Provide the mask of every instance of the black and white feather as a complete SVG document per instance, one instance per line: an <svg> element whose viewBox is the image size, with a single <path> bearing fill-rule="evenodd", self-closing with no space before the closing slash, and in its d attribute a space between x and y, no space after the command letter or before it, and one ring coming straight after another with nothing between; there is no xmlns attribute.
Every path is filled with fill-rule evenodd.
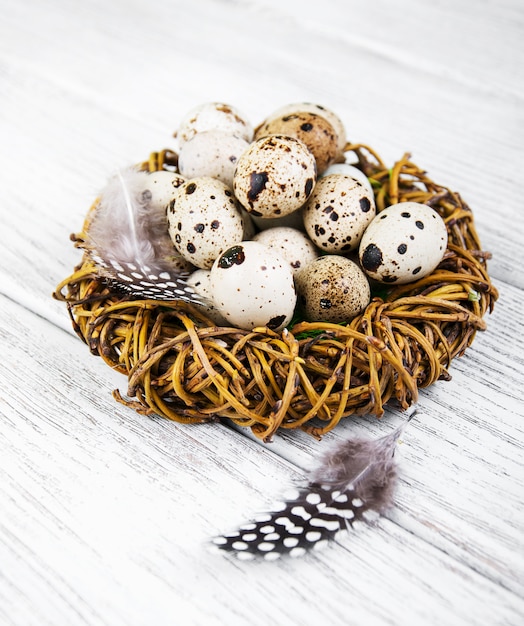
<svg viewBox="0 0 524 626"><path fill-rule="evenodd" d="M393 455L404 424L389 434L376 440L353 439L342 442L324 456L319 465L309 476L309 481L306 486L298 489L272 511L254 516L253 520L233 531L214 538L211 545L242 560L261 558L265 560L275 560L284 555L295 557L304 555L308 550L321 547L334 538L339 531L351 528L355 521L368 520L372 512L381 513L391 505L397 476L397 467Z"/></svg>
<svg viewBox="0 0 524 626"><path fill-rule="evenodd" d="M167 301L182 300L200 304L205 302L186 282L187 273L180 269L174 259L175 251L168 232L166 209L151 202L151 194L145 185L145 173L133 168L127 168L110 179L100 195L96 210L89 226L86 245L94 262L98 265L102 277L115 289L124 293L130 298L154 299Z"/></svg>

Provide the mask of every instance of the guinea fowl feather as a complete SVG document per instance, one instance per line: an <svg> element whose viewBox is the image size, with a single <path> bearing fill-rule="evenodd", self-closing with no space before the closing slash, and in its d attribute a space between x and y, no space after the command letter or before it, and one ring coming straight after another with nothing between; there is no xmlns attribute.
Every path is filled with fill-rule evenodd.
<svg viewBox="0 0 524 626"><path fill-rule="evenodd" d="M185 281L187 273L180 271L170 259L176 254L168 232L166 208L151 202L151 195L145 182L146 174L132 167L119 172L110 179L100 195L93 218L88 231L87 246L94 261L98 264L101 276L114 288L125 293L127 297L166 300L182 300L199 303L204 301Z"/></svg>
<svg viewBox="0 0 524 626"><path fill-rule="evenodd" d="M344 441L335 446L322 457L317 467L309 474L307 484L297 490L272 511L255 516L251 522L242 525L236 530L214 538L211 542L213 546L242 560L261 558L265 560L274 560L286 555L293 557L302 556L312 549L320 547L334 538L340 530L349 529L355 521L366 521L372 511L382 513L392 505L394 490L397 478L397 467L394 458L394 452L405 423L390 434L374 440L356 438Z"/></svg>

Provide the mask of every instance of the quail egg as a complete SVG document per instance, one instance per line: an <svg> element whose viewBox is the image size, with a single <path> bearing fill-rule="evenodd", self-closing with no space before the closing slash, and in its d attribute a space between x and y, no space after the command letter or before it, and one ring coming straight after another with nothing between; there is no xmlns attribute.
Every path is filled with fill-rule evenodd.
<svg viewBox="0 0 524 626"><path fill-rule="evenodd" d="M414 202L403 202L386 208L375 217L366 230L360 243L359 256L362 267L369 276L378 281L385 283L405 284L419 279L431 273L438 265L444 256L447 246L447 230L444 222L438 213L429 206Z"/></svg>
<svg viewBox="0 0 524 626"><path fill-rule="evenodd" d="M198 268L209 269L220 253L233 244L242 241L244 227L240 209L230 189L221 181L208 177L201 177L187 180L178 190L167 211L169 230L169 234L174 245L181 255Z"/></svg>
<svg viewBox="0 0 524 626"><path fill-rule="evenodd" d="M215 261L211 269L211 291L214 303L227 320L236 327L249 330L255 327L267 327L274 330L281 330L291 321L296 303L296 295L291 268L288 263L273 251L256 241L244 241L227 249Z"/></svg>
<svg viewBox="0 0 524 626"><path fill-rule="evenodd" d="M233 135L236 135L251 143L253 137L253 130L252 126L242 114L234 107L224 103L214 102L208 102L200 105L188 112L181 122L176 134L180 149L185 141L187 141L196 134L204 131L213 130L221 130Z"/></svg>
<svg viewBox="0 0 524 626"><path fill-rule="evenodd" d="M321 105L307 102L305 103L292 103L279 108L267 117L265 121L268 122L276 118L291 114L308 112L323 116L331 125L335 131L338 143L338 153L343 154L346 143L346 134L344 126L339 117L332 111Z"/></svg>
<svg viewBox="0 0 524 626"><path fill-rule="evenodd" d="M332 174L319 179L309 199L304 208L303 218L306 231L315 245L326 252L335 253L347 253L357 249L361 238L366 228L374 217L376 212L374 195L359 181L352 177L340 174Z"/></svg>
<svg viewBox="0 0 524 626"><path fill-rule="evenodd" d="M177 190L186 180L181 174L165 170L151 172L139 172L140 181L143 186L144 190L142 194L143 199L154 209L165 209L176 194Z"/></svg>
<svg viewBox="0 0 524 626"><path fill-rule="evenodd" d="M373 194L373 188L368 178L364 173L364 172L355 166L345 162L343 163L335 163L329 166L321 176L327 176L333 174L341 174L353 177L359 181L368 189L371 194Z"/></svg>
<svg viewBox="0 0 524 626"><path fill-rule="evenodd" d="M350 320L365 309L370 301L370 287L367 277L356 263L345 257L337 255L327 255L319 257L304 268L295 277L296 286L299 302L308 321L322 321L338 323Z"/></svg>
<svg viewBox="0 0 524 626"><path fill-rule="evenodd" d="M338 147L336 132L331 124L323 117L311 112L303 112L284 115L262 124L256 132L255 140L271 134L279 134L294 137L302 141L314 155L316 162L318 174L322 173L337 157Z"/></svg>
<svg viewBox="0 0 524 626"><path fill-rule="evenodd" d="M302 206L312 192L316 179L316 165L314 157L305 144L296 138L279 135L271 135L253 142L238 160L233 186L236 197L250 214L267 218L279 217L292 213Z"/></svg>
<svg viewBox="0 0 524 626"><path fill-rule="evenodd" d="M211 274L210 270L198 269L190 274L186 280L187 284L198 294L204 298L206 304L199 304L198 306L203 309L207 315L216 325L221 326L227 325L227 321L214 305L212 300L211 287Z"/></svg>
<svg viewBox="0 0 524 626"><path fill-rule="evenodd" d="M284 258L291 266L294 275L318 256L317 250L309 238L302 232L290 227L276 227L259 232L253 239L273 250Z"/></svg>
<svg viewBox="0 0 524 626"><path fill-rule="evenodd" d="M241 137L219 130L211 130L198 133L182 145L179 152L178 166L181 174L187 178L206 176L217 178L231 187L233 182L233 177L239 155L250 145L247 141Z"/></svg>

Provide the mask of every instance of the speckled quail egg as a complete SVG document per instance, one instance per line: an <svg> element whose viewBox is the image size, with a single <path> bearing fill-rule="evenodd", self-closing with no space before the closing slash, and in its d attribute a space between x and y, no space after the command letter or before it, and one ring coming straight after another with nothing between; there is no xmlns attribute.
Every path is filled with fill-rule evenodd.
<svg viewBox="0 0 524 626"><path fill-rule="evenodd" d="M373 188L369 180L362 170L353 165L343 162L345 163L335 163L329 166L324 172L321 176L327 176L333 174L341 174L345 175L350 176L358 180L373 194Z"/></svg>
<svg viewBox="0 0 524 626"><path fill-rule="evenodd" d="M151 172L138 172L139 179L144 189L142 196L145 201L153 208L166 208L176 194L177 190L186 180L181 174L165 170Z"/></svg>
<svg viewBox="0 0 524 626"><path fill-rule="evenodd" d="M213 302L211 290L211 274L210 270L198 269L193 272L187 277L186 282L194 291L205 299L205 304L199 304L198 306L204 310L206 314L216 325L221 326L227 325L227 321L214 305Z"/></svg>
<svg viewBox="0 0 524 626"><path fill-rule="evenodd" d="M211 291L215 305L232 325L247 330L257 327L268 327L274 330L280 330L289 323L293 315L296 302L296 295L291 268L278 254L258 242L246 241L231 247L221 254L216 260L211 270Z"/></svg>
<svg viewBox="0 0 524 626"><path fill-rule="evenodd" d="M337 255L326 255L319 257L300 271L295 277L296 287L299 301L306 319L310 321L322 321L338 323L350 320L365 309L370 301L370 286L366 276L359 266L348 258Z"/></svg>
<svg viewBox="0 0 524 626"><path fill-rule="evenodd" d="M302 232L292 228L286 227L277 227L259 232L253 239L273 250L288 262L292 269L294 275L302 268L311 262L318 256L318 252L311 240Z"/></svg>
<svg viewBox="0 0 524 626"><path fill-rule="evenodd" d="M269 122L276 118L296 113L303 113L308 112L323 116L332 126L337 136L338 144L338 153L342 154L346 144L346 134L344 126L339 117L332 111L321 105L307 102L303 103L292 103L279 108L272 113L266 118L265 122Z"/></svg>
<svg viewBox="0 0 524 626"><path fill-rule="evenodd" d="M303 112L284 115L262 124L255 133L255 140L268 135L276 134L294 137L302 141L314 155L316 162L318 174L322 173L335 159L338 153L338 140L333 126L323 117L311 112Z"/></svg>
<svg viewBox="0 0 524 626"><path fill-rule="evenodd" d="M179 152L178 166L181 174L187 178L209 176L220 180L231 187L233 183L233 177L238 158L248 147L249 143L241 137L219 130L211 130L198 133L182 145Z"/></svg>
<svg viewBox="0 0 524 626"><path fill-rule="evenodd" d="M429 274L436 268L444 256L447 246L447 230L443 220L437 212L429 206L414 202L403 202L386 208L375 217L366 230L361 241L359 251L360 262L365 272L375 280L385 283L403 284L412 282Z"/></svg>
<svg viewBox="0 0 524 626"><path fill-rule="evenodd" d="M305 229L314 244L324 251L332 253L347 253L357 249L361 238L366 228L376 214L376 209L374 195L359 181L352 177L339 174L332 174L318 180L316 185L308 201L304 207L303 214Z"/></svg>
<svg viewBox="0 0 524 626"><path fill-rule="evenodd" d="M235 195L248 212L253 215L267 218L280 217L294 212L304 204L313 189L316 179L316 164L313 155L301 141L295 138L279 135L271 135L253 142L238 160L233 185Z"/></svg>
<svg viewBox="0 0 524 626"><path fill-rule="evenodd" d="M180 149L183 144L196 134L204 131L215 130L219 130L224 131L230 134L239 136L249 142L253 140L253 130L252 126L242 114L234 107L224 103L212 102L201 104L190 111L183 117L176 134Z"/></svg>
<svg viewBox="0 0 524 626"><path fill-rule="evenodd" d="M209 269L217 257L227 248L243 239L243 222L240 210L231 190L221 181L208 177L201 177L188 180L179 188L167 211L169 230L169 234L176 249L191 263L201 269Z"/></svg>

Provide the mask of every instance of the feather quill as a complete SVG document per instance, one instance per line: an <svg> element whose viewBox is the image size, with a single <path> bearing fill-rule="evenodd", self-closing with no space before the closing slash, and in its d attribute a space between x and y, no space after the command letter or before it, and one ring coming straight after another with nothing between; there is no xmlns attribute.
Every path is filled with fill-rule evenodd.
<svg viewBox="0 0 524 626"><path fill-rule="evenodd" d="M261 558L265 560L274 560L283 556L298 557L331 541L341 529L349 529L355 521L367 520L372 512L380 514L392 505L393 495L397 477L397 468L394 456L396 445L405 425L403 424L393 432L375 440L355 438L341 442L325 454L317 466L309 475L307 485L298 489L272 511L255 516L252 521L239 527L239 529L214 538L211 542L213 546L242 560Z"/></svg>
<svg viewBox="0 0 524 626"><path fill-rule="evenodd" d="M114 288L125 293L128 297L164 300L182 300L200 304L205 302L186 282L187 273L181 269L182 264L176 262L176 254L168 232L166 207L153 203L144 178L147 174L132 167L119 172L110 179L100 195L94 216L89 226L86 246L99 269L102 277Z"/></svg>

